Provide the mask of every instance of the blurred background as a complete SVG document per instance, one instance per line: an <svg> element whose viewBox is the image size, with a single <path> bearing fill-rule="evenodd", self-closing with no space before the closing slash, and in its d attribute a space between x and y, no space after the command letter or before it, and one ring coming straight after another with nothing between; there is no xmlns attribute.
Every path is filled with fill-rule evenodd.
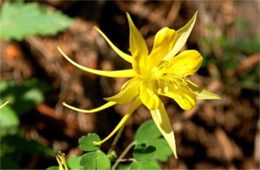
<svg viewBox="0 0 260 170"><path fill-rule="evenodd" d="M83 154L78 145L78 138L90 132L98 133L103 138L114 128L129 106L125 105L119 105L94 114L89 115L75 112L63 107L61 103L65 101L71 105L85 109L97 107L104 103L103 98L116 94L126 79L116 79L101 77L81 71L66 61L57 50L57 46L61 47L67 55L82 65L92 68L106 70L114 70L130 68L131 66L118 57L93 27L97 26L123 51L128 52L129 44L129 34L128 25L125 13L129 12L136 26L144 37L150 50L153 44L154 35L163 27L169 27L177 30L181 27L198 11L197 21L185 48L199 50L204 58L202 67L191 79L201 86L222 96L223 100L213 101L199 101L195 108L190 111L183 111L174 101L164 98L163 99L174 129L178 154L178 161L172 157L165 163L160 164L163 169L258 169L260 164L259 76L259 8L260 4L258 0L242 1L228 0L212 1L208 0L194 1L151 1L147 0L131 1L65 1L61 0L27 1L24 4L20 1L1 1L0 12L0 103L10 99L10 104L0 110L1 146L0 150L1 168L34 169L46 168L52 165L57 165L55 155L58 150L66 153L67 157ZM116 149L118 155L131 142L138 126L147 119L151 119L149 111L141 106L128 121L125 129ZM101 147L107 152L113 140L109 140Z"/></svg>

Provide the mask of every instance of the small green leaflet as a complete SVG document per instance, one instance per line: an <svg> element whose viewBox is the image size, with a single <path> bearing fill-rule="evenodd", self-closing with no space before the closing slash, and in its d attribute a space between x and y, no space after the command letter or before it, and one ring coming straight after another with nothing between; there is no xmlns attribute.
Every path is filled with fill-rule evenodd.
<svg viewBox="0 0 260 170"><path fill-rule="evenodd" d="M19 125L19 120L14 110L8 105L0 109L0 127L2 128L15 127ZM0 103L2 103L1 101Z"/></svg>
<svg viewBox="0 0 260 170"><path fill-rule="evenodd" d="M80 162L81 157L79 156L72 156L68 159L67 163L70 170L77 170L81 169Z"/></svg>
<svg viewBox="0 0 260 170"><path fill-rule="evenodd" d="M136 144L133 151L133 155L136 161L142 161L155 160L153 161L158 160L163 162L167 162L168 157L172 155L171 149L166 141L162 136L160 132L152 120L147 120L149 121L144 122L137 130L135 137Z"/></svg>
<svg viewBox="0 0 260 170"><path fill-rule="evenodd" d="M73 22L73 20L65 15L58 11L50 11L45 7L41 7L36 3L26 3L16 2L12 3L5 1L2 6L0 13L0 37L5 40L9 40L13 39L17 40L21 40L25 37L33 35L54 35L58 32L63 30L70 26Z"/></svg>
<svg viewBox="0 0 260 170"><path fill-rule="evenodd" d="M137 129L137 131L135 135L135 141L137 141L139 143L146 141L148 141L152 139L155 139L161 136L162 136L160 132L152 120L149 120L145 122Z"/></svg>
<svg viewBox="0 0 260 170"><path fill-rule="evenodd" d="M161 169L157 162L153 160L148 160L150 161L138 161L131 163L130 168L129 166L129 170L159 170Z"/></svg>
<svg viewBox="0 0 260 170"><path fill-rule="evenodd" d="M107 157L105 153L99 150L95 150L97 151L89 152L85 154L81 157L80 164L83 168L84 170L91 169L89 170L96 169L102 169L106 170L110 169L111 165L109 158Z"/></svg>
<svg viewBox="0 0 260 170"><path fill-rule="evenodd" d="M150 145L142 144L138 144L140 145L136 145L133 152L133 155L136 160L149 160L154 158L154 155L156 148Z"/></svg>
<svg viewBox="0 0 260 170"><path fill-rule="evenodd" d="M94 133L90 133L86 136L82 136L79 140L80 148L84 151L93 151L98 150L100 146L97 146L93 144L94 141L98 141L96 142L100 141L100 137L96 134Z"/></svg>

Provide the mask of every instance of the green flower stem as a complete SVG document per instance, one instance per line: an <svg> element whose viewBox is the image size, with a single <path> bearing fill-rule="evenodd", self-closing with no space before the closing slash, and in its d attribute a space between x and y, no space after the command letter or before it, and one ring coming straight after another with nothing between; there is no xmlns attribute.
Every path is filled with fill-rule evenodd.
<svg viewBox="0 0 260 170"><path fill-rule="evenodd" d="M120 163L123 158L129 151L136 143L135 141L134 141L130 143L118 158L115 162L111 169L114 170L115 170L115 169L119 163Z"/></svg>
<svg viewBox="0 0 260 170"><path fill-rule="evenodd" d="M109 148L108 155L114 150L116 145L118 141L121 136L126 124L124 124L120 129L117 134L113 141L113 142L110 149Z"/></svg>

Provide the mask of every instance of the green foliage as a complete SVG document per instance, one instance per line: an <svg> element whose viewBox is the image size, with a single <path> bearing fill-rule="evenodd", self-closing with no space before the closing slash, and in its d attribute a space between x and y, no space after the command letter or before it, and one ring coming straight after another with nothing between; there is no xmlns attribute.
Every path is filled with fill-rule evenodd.
<svg viewBox="0 0 260 170"><path fill-rule="evenodd" d="M84 168L82 169L110 169L111 164L109 159L108 158L105 153L99 150L95 150L97 151L89 152L83 155L80 161L80 165Z"/></svg>
<svg viewBox="0 0 260 170"><path fill-rule="evenodd" d="M204 37L200 39L199 43L203 44L207 47L207 51L201 51L204 58L204 61L202 67L204 68L208 66L209 64L213 64L217 67L219 72L216 72L215 78L222 78L227 86L227 89L233 89L234 86L238 84L243 88L246 88L254 90L258 90L259 74L259 68L255 67L249 68L247 72L240 74L236 77L231 77L227 74L230 71L236 71L240 63L247 57L251 56L252 54L259 53L260 49L260 35L252 36L246 36L242 34L238 34L233 39L224 33L221 37ZM235 30L241 33L246 31L251 27L247 21L240 19L236 19L234 22L234 26ZM213 32L217 29L211 26L206 26L207 30Z"/></svg>
<svg viewBox="0 0 260 170"><path fill-rule="evenodd" d="M163 162L167 161L168 157L172 155L171 149L170 148L168 144L162 136L158 129L154 123L153 120L149 120L145 122L138 128L138 129L135 136L136 145L134 149L133 155L136 160L146 160L153 159L158 160Z"/></svg>
<svg viewBox="0 0 260 170"><path fill-rule="evenodd" d="M47 7L41 7L36 3L28 3L16 2L12 3L5 1L2 6L0 13L0 23L1 27L0 32L0 37L6 40L14 39L18 40L22 40L24 37L33 35L37 34L38 35L54 35L58 32L70 26L74 21L60 12L47 10Z"/></svg>
<svg viewBox="0 0 260 170"><path fill-rule="evenodd" d="M0 127L5 129L8 128L17 127L19 124L19 119L14 110L8 105L7 105L1 109L0 110ZM1 105L3 103L1 99L0 101Z"/></svg>
<svg viewBox="0 0 260 170"><path fill-rule="evenodd" d="M235 23L235 27L239 29L244 31L248 29L249 29L250 26L249 23L244 20L238 18L233 22Z"/></svg>
<svg viewBox="0 0 260 170"><path fill-rule="evenodd" d="M71 156L68 160L68 167L72 170L79 170L81 168L80 163L80 161L81 157L75 156Z"/></svg>
<svg viewBox="0 0 260 170"><path fill-rule="evenodd" d="M48 83L41 82L36 79L32 79L26 81L21 84L18 84L14 81L4 81L0 83L0 91L2 100L10 100L10 104L8 104L14 111L16 114L20 115L29 111L33 108L34 108L36 104L43 102L44 98L44 93L45 93L51 88L46 84Z"/></svg>
<svg viewBox="0 0 260 170"><path fill-rule="evenodd" d="M23 135L23 130L19 126L19 118L22 114L27 112L33 109L36 104L43 102L44 98L44 93L50 88L46 84L35 79L31 79L33 80L28 80L21 84L18 84L14 81L4 81L0 83L0 90L1 98L0 103L4 103L2 102L8 100L11 102L3 107L0 111L0 126L1 130L0 137L1 142L0 151L0 167L3 169L20 169L19 165L22 160L23 155L25 154L42 156L45 155L53 156L55 153L52 149L32 140L28 141Z"/></svg>
<svg viewBox="0 0 260 170"><path fill-rule="evenodd" d="M172 152L168 144L164 138L160 138L156 139L152 141L148 141L147 140L146 145L154 146L152 147L156 148L154 155L154 158L162 162L166 162L168 159L172 154Z"/></svg>
<svg viewBox="0 0 260 170"><path fill-rule="evenodd" d="M100 146L97 146L92 143L95 141L100 141L100 137L96 134L94 133L90 133L86 136L84 136L79 139L80 148L84 151L87 151L87 153L81 156L80 161L80 167L82 167L84 169L109 169L111 165L108 157L105 153L100 150Z"/></svg>
<svg viewBox="0 0 260 170"><path fill-rule="evenodd" d="M100 138L97 134L91 133L90 133L86 136L82 136L79 140L80 148L84 151L94 151L98 150L100 146L94 145L93 144L94 141L98 142L99 140L100 142Z"/></svg>
<svg viewBox="0 0 260 170"><path fill-rule="evenodd" d="M156 169L161 169L158 163L158 161L164 162L167 161L168 157L172 155L171 149L166 141L161 134L152 120L149 120L145 122L138 128L134 140L128 147L134 146L133 153L133 158L131 163L126 165L127 164L119 164L116 169L124 170L122 169L129 170ZM79 140L79 144L81 149L87 152L81 156L73 156L68 159L68 167L73 170L80 169L110 169L113 162L122 161L118 159L115 161L117 157L115 151L111 151L107 154L100 150L100 146L96 146L92 143L95 141L100 141L100 137L94 133L90 133L86 136L82 136ZM54 170L59 167L56 166L52 166L46 170Z"/></svg>
<svg viewBox="0 0 260 170"><path fill-rule="evenodd" d="M141 143L147 140L149 140L157 138L161 136L161 134L157 127L155 125L153 121L151 120L144 122L137 130L136 134L135 135L135 140L137 143Z"/></svg>
<svg viewBox="0 0 260 170"><path fill-rule="evenodd" d="M133 154L133 155L136 160L140 160L140 161L144 160L148 160L153 159L155 152L156 148L150 145L147 145L143 143L144 144L137 144L134 149Z"/></svg>
<svg viewBox="0 0 260 170"><path fill-rule="evenodd" d="M155 170L159 170L161 169L157 162L155 161L148 160L150 161L145 160L147 161L136 161L131 164L129 168L129 170L153 170L151 169Z"/></svg>
<svg viewBox="0 0 260 170"><path fill-rule="evenodd" d="M88 152L80 156L73 156L69 158L67 162L68 164L69 169L73 170L84 169L110 169L111 165L110 159L108 157L104 152L100 150L100 146L96 146L92 143L95 141L100 141L100 137L96 134L94 133L90 133L86 136L82 136L79 140L79 143L80 147L82 150ZM56 168L56 166L52 166L48 168L48 170L51 168Z"/></svg>
<svg viewBox="0 0 260 170"><path fill-rule="evenodd" d="M16 160L12 160L14 159L10 156L0 156L0 163L1 161L0 168L3 169L18 169L20 168Z"/></svg>
<svg viewBox="0 0 260 170"><path fill-rule="evenodd" d="M15 169L19 169L19 162L25 153L29 153L33 155L43 156L44 155L54 156L55 152L50 148L39 143L33 140L29 141L22 136L20 135L7 135L1 138L0 155L0 159L1 165L0 163L0 168L4 169L7 168Z"/></svg>

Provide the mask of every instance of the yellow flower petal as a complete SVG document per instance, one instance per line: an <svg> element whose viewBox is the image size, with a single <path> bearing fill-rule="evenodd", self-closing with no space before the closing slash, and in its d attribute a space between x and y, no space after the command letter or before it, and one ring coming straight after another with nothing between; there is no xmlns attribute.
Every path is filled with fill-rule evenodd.
<svg viewBox="0 0 260 170"><path fill-rule="evenodd" d="M111 97L105 98L104 99L108 101L113 101L120 104L125 104L131 102L138 94L138 84L139 82L134 78L128 81L122 86L121 91L117 94Z"/></svg>
<svg viewBox="0 0 260 170"><path fill-rule="evenodd" d="M166 84L162 81L160 84L160 89L163 89L158 91L159 94L171 98L176 101L181 108L185 110L189 110L193 108L196 104L196 95L190 90L187 87L179 85L180 84L176 84L170 83Z"/></svg>
<svg viewBox="0 0 260 170"><path fill-rule="evenodd" d="M63 102L62 104L66 107L72 110L84 113L94 113L108 108L116 104L117 104L117 103L113 101L110 101L101 106L97 108L89 110L80 109L67 104L68 103Z"/></svg>
<svg viewBox="0 0 260 170"><path fill-rule="evenodd" d="M130 51L133 57L133 69L138 73L145 72L141 70L143 69L146 69L147 65L146 61L148 56L148 50L145 41L140 33L135 26L129 14L127 12L127 17L129 25L130 33L130 38L129 36L130 42Z"/></svg>
<svg viewBox="0 0 260 170"><path fill-rule="evenodd" d="M169 68L167 72L171 73L175 75L186 77L186 76L194 74L200 67L202 63L203 59L199 52L195 50L186 50L182 52L175 57L168 60L170 64L169 63Z"/></svg>
<svg viewBox="0 0 260 170"><path fill-rule="evenodd" d="M151 53L149 56L149 67L152 68L158 65L162 60L169 52L173 47L176 41L177 37L175 30L165 27L161 29L155 36L153 48Z"/></svg>
<svg viewBox="0 0 260 170"><path fill-rule="evenodd" d="M165 56L164 60L168 60L170 58L175 56L181 49L185 44L193 28L196 21L197 15L198 12L196 12L189 22L183 27L181 29L177 30L177 35L178 37L176 42L173 48L167 55L168 56Z"/></svg>
<svg viewBox="0 0 260 170"><path fill-rule="evenodd" d="M127 13L126 12L128 21L129 25L130 35L130 50L132 55L135 56L133 55L137 52L135 51L140 51L141 54L145 56L148 56L148 51L145 41L142 36L138 30L135 26L129 14Z"/></svg>
<svg viewBox="0 0 260 170"><path fill-rule="evenodd" d="M108 77L112 77L116 78L121 77L133 77L135 75L134 71L129 69L129 70L110 71L107 71L97 70L85 67L77 63L72 60L58 47L57 47L59 51L64 57L66 59L72 64L78 68L87 72L88 72L99 75Z"/></svg>
<svg viewBox="0 0 260 170"><path fill-rule="evenodd" d="M189 80L188 86L193 92L196 96L196 98L200 100L203 99L213 100L214 99L220 99L222 98L218 95L208 91L209 90L204 89L200 87L194 83L190 81Z"/></svg>
<svg viewBox="0 0 260 170"><path fill-rule="evenodd" d="M154 92L153 83L149 82L141 82L140 85L140 98L142 102L149 110L153 110L158 108L159 106L160 100L156 93Z"/></svg>
<svg viewBox="0 0 260 170"><path fill-rule="evenodd" d="M113 131L105 138L102 140L98 142L94 142L94 145L99 145L105 142L111 138L126 122L128 119L133 113L141 104L141 103L140 99L135 100L134 102L129 109L122 119L120 121Z"/></svg>
<svg viewBox="0 0 260 170"><path fill-rule="evenodd" d="M111 47L119 56L125 60L130 63L132 63L133 59L133 57L123 52L114 45L109 39L99 28L95 27L95 28L103 37Z"/></svg>
<svg viewBox="0 0 260 170"><path fill-rule="evenodd" d="M168 117L168 115L164 107L164 106L160 100L159 107L159 108L155 110L151 110L151 114L154 121L156 125L168 143L176 159L177 159L177 154L175 140L174 134L170 121Z"/></svg>

